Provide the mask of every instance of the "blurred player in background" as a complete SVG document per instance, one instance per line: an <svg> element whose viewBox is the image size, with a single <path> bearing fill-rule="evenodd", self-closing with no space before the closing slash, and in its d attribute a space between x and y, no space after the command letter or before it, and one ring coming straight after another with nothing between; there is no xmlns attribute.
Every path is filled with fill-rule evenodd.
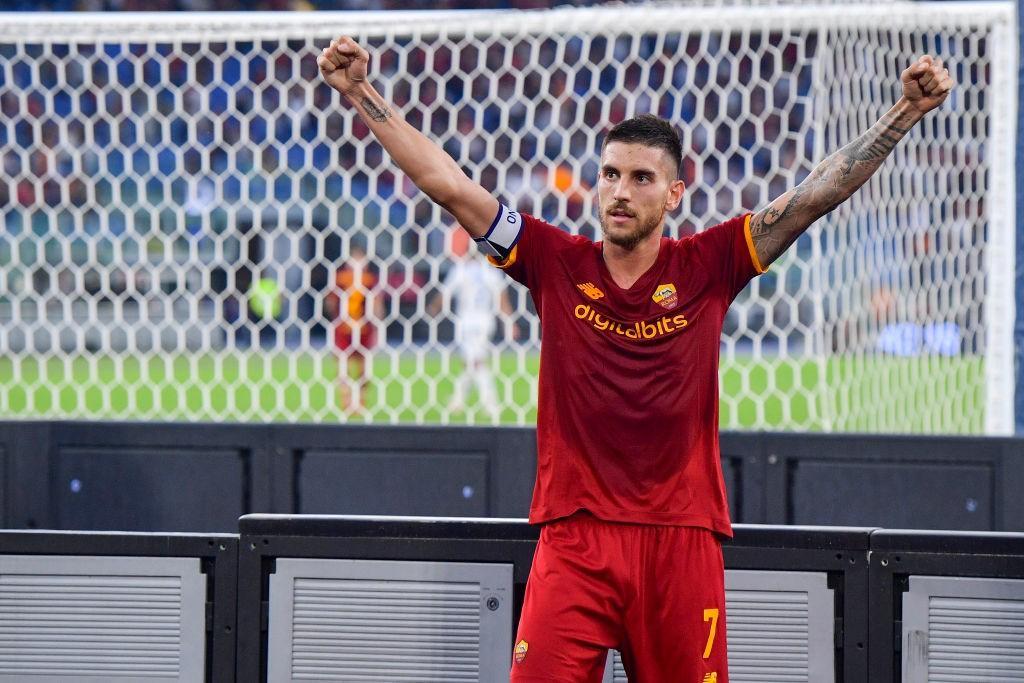
<svg viewBox="0 0 1024 683"><path fill-rule="evenodd" d="M504 277L478 254L470 249L468 232L457 227L450 234L451 241L450 252L454 262L444 278L438 297L432 302L429 313L436 316L445 304L445 310L454 312L455 342L465 365L464 371L456 378L449 410L456 412L465 410L470 386L475 384L480 404L494 419L499 416L499 408L494 379L490 369L490 362L493 351L492 338L497 328L497 315L499 311L511 316L513 312ZM509 327L515 337L515 326L510 323Z"/></svg>
<svg viewBox="0 0 1024 683"><path fill-rule="evenodd" d="M619 648L631 683L727 683L724 577L720 537L732 535L718 447L718 359L722 326L728 306L747 283L783 253L809 225L847 199L878 169L893 148L925 114L944 101L954 82L940 60L922 56L901 74L903 97L863 135L822 161L801 183L755 213L745 213L680 241L662 236L666 213L679 207L685 187L678 176L682 153L678 135L668 122L646 114L615 125L604 139L598 176L598 198L603 241L595 243L505 207L466 175L450 156L396 115L366 79L369 54L348 37L333 41L318 59L323 78L354 106L401 169L431 199L449 211L507 273L530 288L543 327L537 428L539 466L529 520L543 525L528 583L513 656L512 681L598 682L602 677L608 648Z"/></svg>
<svg viewBox="0 0 1024 683"><path fill-rule="evenodd" d="M325 314L334 321L334 344L340 354L339 373L339 406L345 413L355 413L366 406L366 395L371 369L367 367L367 359L371 350L376 346L378 338L378 326L384 318L384 299L377 290L379 278L375 268L369 262L365 248L354 244L350 249L349 258L336 272L334 287L325 298Z"/></svg>

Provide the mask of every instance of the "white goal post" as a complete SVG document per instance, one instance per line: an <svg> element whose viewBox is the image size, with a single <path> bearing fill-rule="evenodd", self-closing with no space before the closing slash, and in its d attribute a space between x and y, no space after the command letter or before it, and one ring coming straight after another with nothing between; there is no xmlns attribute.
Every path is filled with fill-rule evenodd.
<svg viewBox="0 0 1024 683"><path fill-rule="evenodd" d="M960 83L945 103L904 140L864 189L816 225L733 304L722 339L721 428L1010 434L1013 430L1013 365L1017 36L1013 2L886 3L882 4L699 7L627 6L523 12L509 11L335 13L7 14L0 36L0 416L223 421L340 421L532 424L540 328L525 290L508 284L482 371L469 369L452 324L460 304L442 293L449 272L451 219L416 191L354 115L318 77L315 58L327 41L347 32L372 51L371 79L387 100L503 202L599 240L594 185L601 134L622 117L649 111L672 120L684 139L685 202L669 221L671 236L683 236L764 204L805 177L819 160L868 129L898 96L899 72L921 53L939 54ZM367 274L343 269L360 247L368 252Z"/></svg>

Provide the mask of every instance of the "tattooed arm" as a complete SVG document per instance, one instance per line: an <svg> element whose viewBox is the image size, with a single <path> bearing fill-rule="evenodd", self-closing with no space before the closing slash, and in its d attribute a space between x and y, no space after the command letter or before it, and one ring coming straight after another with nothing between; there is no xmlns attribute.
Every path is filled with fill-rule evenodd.
<svg viewBox="0 0 1024 683"><path fill-rule="evenodd" d="M753 244L761 265L766 267L783 253L808 226L850 197L879 167L895 146L926 113L942 103L953 86L953 80L939 59L924 55L902 73L903 95L897 103L863 135L825 159L796 187L786 192L751 217L750 227Z"/></svg>
<svg viewBox="0 0 1024 683"><path fill-rule="evenodd" d="M395 162L422 191L451 214L475 238L487 233L498 210L498 202L490 193L469 178L449 155L396 114L367 80L369 54L348 36L335 39L319 56L318 64L324 80L347 99L362 116L373 133Z"/></svg>

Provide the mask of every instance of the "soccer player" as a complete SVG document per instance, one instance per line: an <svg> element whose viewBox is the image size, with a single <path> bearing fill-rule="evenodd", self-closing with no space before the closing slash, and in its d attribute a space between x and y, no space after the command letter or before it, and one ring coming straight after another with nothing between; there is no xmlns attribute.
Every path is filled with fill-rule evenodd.
<svg viewBox="0 0 1024 683"><path fill-rule="evenodd" d="M866 133L826 158L799 184L754 213L745 213L681 241L662 237L666 213L678 207L685 188L678 176L682 145L670 124L647 114L616 124L603 141L597 190L603 240L594 244L504 206L466 175L448 155L400 118L367 81L368 53L348 37L333 40L318 59L323 76L363 117L380 142L419 188L454 216L501 269L530 288L543 328L537 432L539 466L529 520L543 525L528 583L512 661L512 681L599 682L608 648L620 649L631 683L727 683L723 572L720 538L731 534L718 448L718 361L721 327L728 306L742 288L784 252L808 226L848 197L874 173L908 130L945 99L954 82L939 59L923 55L902 73L902 97Z"/></svg>
<svg viewBox="0 0 1024 683"><path fill-rule="evenodd" d="M433 300L429 313L437 315L445 302L455 314L455 341L466 368L456 380L453 394L448 409L453 412L464 411L470 385L476 384L480 405L494 418L498 417L499 409L494 380L489 367L489 355L493 348L491 340L496 328L498 310L510 315L513 311L504 279L500 273L470 251L468 234L459 227L451 234L450 252L454 260L442 283L439 297Z"/></svg>
<svg viewBox="0 0 1024 683"><path fill-rule="evenodd" d="M369 382L369 371L367 367L367 357L377 343L377 325L384 315L383 298L375 291L379 279L371 266L364 248L354 244L350 249L349 258L335 273L335 288L327 294L324 305L326 315L335 321L334 342L341 359L339 366L339 407L346 413L355 413L366 406L366 392Z"/></svg>

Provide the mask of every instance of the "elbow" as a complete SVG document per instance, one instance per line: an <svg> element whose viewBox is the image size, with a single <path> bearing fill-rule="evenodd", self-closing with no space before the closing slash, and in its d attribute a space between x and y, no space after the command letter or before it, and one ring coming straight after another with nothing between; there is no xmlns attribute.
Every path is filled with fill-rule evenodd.
<svg viewBox="0 0 1024 683"><path fill-rule="evenodd" d="M439 183L435 191L429 194L432 200L439 205L450 212L452 207L456 204L460 196L464 196L464 193L456 182L447 181L449 182Z"/></svg>
<svg viewBox="0 0 1024 683"><path fill-rule="evenodd" d="M458 198L463 191L457 178L452 178L449 174L439 173L433 173L420 178L413 179L418 188L422 191L434 202L447 209L457 202Z"/></svg>

